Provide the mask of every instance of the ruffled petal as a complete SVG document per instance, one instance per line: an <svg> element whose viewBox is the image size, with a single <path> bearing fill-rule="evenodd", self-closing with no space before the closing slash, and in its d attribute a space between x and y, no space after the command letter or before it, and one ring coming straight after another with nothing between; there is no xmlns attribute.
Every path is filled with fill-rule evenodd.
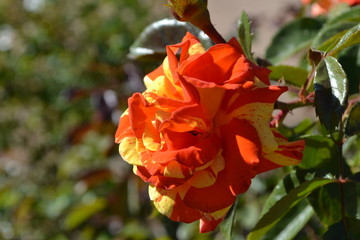
<svg viewBox="0 0 360 240"><path fill-rule="evenodd" d="M129 109L129 120L131 128L136 138L142 138L142 136L145 130L146 125L147 125L152 122L151 121L155 114L156 110L156 109L149 107L149 105L141 93L136 93L131 96L128 101Z"/></svg>
<svg viewBox="0 0 360 240"><path fill-rule="evenodd" d="M186 194L184 198L184 203L188 206L192 208L197 209L205 213L211 213L225 208L234 203L235 197L230 191L229 186L227 182L226 171L224 170L218 174L217 180L214 184L208 187L202 188L190 187ZM220 197L214 197L216 196L222 196Z"/></svg>
<svg viewBox="0 0 360 240"><path fill-rule="evenodd" d="M261 152L261 145L255 129L245 120L233 119L229 124L221 127L221 131L223 136L223 155L225 159L225 168L228 187L230 190L233 196L235 196L246 191L249 187L251 183L251 180L256 174L255 170L258 165Z"/></svg>
<svg viewBox="0 0 360 240"><path fill-rule="evenodd" d="M133 132L130 126L130 122L128 112L128 108L122 115L120 118L120 120L115 136L115 142L118 143L124 138L129 136L133 136Z"/></svg>
<svg viewBox="0 0 360 240"><path fill-rule="evenodd" d="M197 220L201 218L201 211L187 207L183 202L180 196L180 192L186 191L186 187L172 190L168 191L161 189L155 187L150 185L149 188L149 194L150 198L154 203L155 207L157 208L159 212L167 216L174 221L179 221L187 223L190 223Z"/></svg>
<svg viewBox="0 0 360 240"><path fill-rule="evenodd" d="M189 167L198 168L203 166L207 163L214 159L218 152L221 146L220 139L215 135L206 138L202 138L202 136L192 136L192 141L196 141L195 145L191 145L185 141L186 142L180 143L182 142L179 138L179 142L176 142L175 139L173 141L172 150L166 151L158 151L153 153L152 157L157 163L164 164L172 160L177 161L182 164ZM175 137L179 135L173 133ZM184 146L184 148L180 148L180 146ZM190 134L189 132L185 134Z"/></svg>
<svg viewBox="0 0 360 240"><path fill-rule="evenodd" d="M185 80L193 85L198 88L212 88L218 85L223 85L224 81L231 78L231 72L232 68L238 59L242 55L239 51L230 45L226 44L219 44L210 48L208 51L192 61L186 62L179 67L178 72L183 76Z"/></svg>
<svg viewBox="0 0 360 240"><path fill-rule="evenodd" d="M174 111L169 119L163 122L164 123L160 126L160 130L167 129L173 131L180 132L184 132L193 131L205 133L212 129L212 120L205 118L202 109L197 105L191 105L178 109Z"/></svg>
<svg viewBox="0 0 360 240"><path fill-rule="evenodd" d="M199 229L200 233L204 233L209 232L215 230L215 229L222 221L231 207L233 205L228 206L228 207L212 213L206 214L200 219Z"/></svg>
<svg viewBox="0 0 360 240"><path fill-rule="evenodd" d="M136 149L136 138L134 137L126 137L120 142L119 147L119 152L123 159L130 164L134 165L138 165L142 166L140 155Z"/></svg>
<svg viewBox="0 0 360 240"><path fill-rule="evenodd" d="M198 188L202 188L207 187L212 185L216 182L218 175L218 173L222 171L225 167L225 161L220 151L219 150L219 154L210 162L210 166L204 169L197 169L197 170L193 176L189 179L187 183L192 186Z"/></svg>

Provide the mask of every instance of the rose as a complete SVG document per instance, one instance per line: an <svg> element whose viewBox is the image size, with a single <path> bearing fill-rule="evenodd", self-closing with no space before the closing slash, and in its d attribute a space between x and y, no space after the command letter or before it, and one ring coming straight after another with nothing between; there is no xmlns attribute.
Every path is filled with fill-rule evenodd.
<svg viewBox="0 0 360 240"><path fill-rule="evenodd" d="M360 4L360 0L314 0L316 1L308 0L302 0L302 2L304 5L313 3L313 5L311 7L311 15L316 16L328 13L330 9L334 7L336 4L345 3L351 6L357 5Z"/></svg>
<svg viewBox="0 0 360 240"><path fill-rule="evenodd" d="M158 211L173 220L189 223L200 219L200 232L212 231L222 220L234 202L237 195L246 191L250 185L252 178L258 174L278 167L297 164L301 160L304 141L299 141L290 143L274 129L269 127L274 102L287 88L278 86L269 86L268 69L257 66L246 59L237 41L233 39L226 44L217 44L206 51L196 38L188 33L180 44L167 46L167 56L161 66L144 78L147 89L141 94L136 92L128 101L129 107L121 117L115 140L119 144L119 151L123 159L133 165L133 172L149 183L149 195Z"/></svg>

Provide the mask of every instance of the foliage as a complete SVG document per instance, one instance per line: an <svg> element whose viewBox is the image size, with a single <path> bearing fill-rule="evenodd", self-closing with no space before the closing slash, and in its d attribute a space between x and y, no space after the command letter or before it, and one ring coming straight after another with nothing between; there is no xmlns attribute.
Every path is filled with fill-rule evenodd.
<svg viewBox="0 0 360 240"><path fill-rule="evenodd" d="M360 108L359 104L360 66L360 6L344 7L326 16L310 17L301 14L280 28L266 52L266 62L270 63L271 78L284 84L296 95L294 101L274 105L280 112L274 118L279 131L290 140L304 139L306 143L303 161L299 166L267 173L255 178L249 191L238 198L237 202L219 231L199 236L196 224L174 223L154 212L146 193L148 187L134 176L127 164L120 160L113 139L118 118L129 94L142 89L141 81L142 71L147 71L162 58L165 45L180 42L184 31L191 31L199 36L204 35L192 27L172 21L147 28L147 33L139 34L153 18L149 10L153 8L154 1L114 0L96 1L92 0L64 1L53 0L25 1L0 1L0 229L2 239L85 239L246 239L331 239L360 239L359 226L360 182ZM237 31L246 56L250 59L256 59L256 53L251 52L251 23L244 12L240 18ZM290 111L313 104L318 119L303 119L292 128L282 122ZM289 65L287 59L300 54L299 65ZM202 41L209 47L209 40L204 36Z"/></svg>

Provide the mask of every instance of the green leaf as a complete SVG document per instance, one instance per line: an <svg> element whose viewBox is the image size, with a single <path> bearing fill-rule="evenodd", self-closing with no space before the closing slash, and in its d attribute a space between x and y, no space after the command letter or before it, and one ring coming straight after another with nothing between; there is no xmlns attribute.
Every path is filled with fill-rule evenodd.
<svg viewBox="0 0 360 240"><path fill-rule="evenodd" d="M298 171L293 170L286 176L278 182L271 193L267 198L263 206L260 216L260 218L270 210L278 201L284 197L293 189L298 186L299 186L300 182L304 182L302 176L298 176Z"/></svg>
<svg viewBox="0 0 360 240"><path fill-rule="evenodd" d="M331 132L338 126L347 103L347 91L348 84L346 75L344 71L341 66L335 58L329 56L320 61L315 72L314 82L315 94L315 103L316 113L319 117L320 122L324 125L327 130Z"/></svg>
<svg viewBox="0 0 360 240"><path fill-rule="evenodd" d="M283 124L280 124L278 128L279 131L290 141L298 140L298 139L304 135L309 134L311 134L311 131L315 124L312 120L308 119L304 119L302 122L297 125L293 127L289 127Z"/></svg>
<svg viewBox="0 0 360 240"><path fill-rule="evenodd" d="M325 185L337 181L333 179L317 179L319 178L309 181L305 182L293 189L284 197L275 204L259 221L253 230L248 236L247 240L259 240L273 227L280 221L282 217L294 207L302 200L315 190Z"/></svg>
<svg viewBox="0 0 360 240"><path fill-rule="evenodd" d="M339 54L338 59L339 63L343 66L343 68L347 75L349 87L348 86L349 92L349 96L353 94L355 94L359 93L360 87L360 44L358 44L343 50Z"/></svg>
<svg viewBox="0 0 360 240"><path fill-rule="evenodd" d="M324 26L318 34L315 39L313 43L313 47L323 51L329 52L336 45L337 45L341 38L352 28L356 28L360 21L360 7L353 7L348 9L350 10L341 13L332 18L329 18L328 22L326 22ZM354 39L356 39L355 37L354 35Z"/></svg>
<svg viewBox="0 0 360 240"><path fill-rule="evenodd" d="M345 129L345 133L347 136L351 136L360 133L360 103L356 103L351 109L350 113L346 121Z"/></svg>
<svg viewBox="0 0 360 240"><path fill-rule="evenodd" d="M69 213L66 217L64 221L64 228L68 230L74 229L75 228L96 213L100 211L106 207L106 200L101 198L95 198L97 199L92 199L87 202L74 207Z"/></svg>
<svg viewBox="0 0 360 240"><path fill-rule="evenodd" d="M315 191L308 197L309 201L313 207L313 208L321 222L326 227L338 221L341 217L341 205L340 198L341 200L339 188L340 190L339 183L331 183L320 188Z"/></svg>
<svg viewBox="0 0 360 240"><path fill-rule="evenodd" d="M351 8L350 7L349 11L344 12L330 19L329 20L326 24L329 25L339 22L346 21L346 22L350 22L359 23L360 21L360 6L355 6Z"/></svg>
<svg viewBox="0 0 360 240"><path fill-rule="evenodd" d="M324 40L320 45L316 48L322 51L327 51L327 50L332 48L343 36L348 30L349 29L346 29L342 31L337 33L326 40Z"/></svg>
<svg viewBox="0 0 360 240"><path fill-rule="evenodd" d="M293 86L301 87L307 79L308 73L307 71L301 68L291 66L283 65L279 65L275 66L271 66L268 68L272 71L270 74L270 79L277 80L281 78L283 78L286 83L290 85L295 85Z"/></svg>
<svg viewBox="0 0 360 240"><path fill-rule="evenodd" d="M341 219L342 215L342 202L343 200L344 212L347 217L354 217L358 216L358 200L359 202L357 187L358 183L351 180L347 180L343 183L332 183L318 189L311 194L308 198L316 213L322 224L327 227L335 223Z"/></svg>
<svg viewBox="0 0 360 240"><path fill-rule="evenodd" d="M360 150L359 152L360 146L360 134L358 134L350 137L346 139L345 143L343 145L343 154L344 158L348 161L346 161L354 171L359 172L360 170ZM355 174L355 176L359 176L358 177L354 179L360 182L360 174Z"/></svg>
<svg viewBox="0 0 360 240"><path fill-rule="evenodd" d="M305 169L314 169L312 168L322 169L333 174L338 174L338 165L339 153L335 144L334 141L327 137L319 136L310 136L304 138L306 145L305 149L303 153L303 158L299 166L300 168Z"/></svg>
<svg viewBox="0 0 360 240"><path fill-rule="evenodd" d="M292 209L284 216L280 220L276 225L263 236L263 240L286 239L293 239L303 228L314 214L314 210L305 199Z"/></svg>
<svg viewBox="0 0 360 240"><path fill-rule="evenodd" d="M278 31L267 50L266 55L267 59L274 64L278 63L300 50L310 46L311 42L323 25L323 21L318 19L310 18L300 18L291 22Z"/></svg>
<svg viewBox="0 0 360 240"><path fill-rule="evenodd" d="M360 187L359 183L351 180L343 184L344 199L345 211L345 215L348 217L354 217L354 218L359 216L360 208L359 210L360 202L358 187Z"/></svg>
<svg viewBox="0 0 360 240"><path fill-rule="evenodd" d="M358 240L360 236L360 220L353 218L344 218L346 219L342 219L338 222L330 226L328 230L323 236L323 240Z"/></svg>
<svg viewBox="0 0 360 240"><path fill-rule="evenodd" d="M329 41L334 36L340 33L344 33L348 30L352 28L356 25L356 23L350 22L338 22L330 25L326 25L322 28L314 39L312 45L313 48L321 50L326 50L328 49L323 49L326 45L330 45L329 44L325 42ZM337 42L339 40L337 39L333 39L334 42L331 43L331 45Z"/></svg>
<svg viewBox="0 0 360 240"><path fill-rule="evenodd" d="M239 41L242 48L246 57L249 59L253 60L251 49L252 47L252 38L251 27L250 23L248 16L245 11L243 11L241 16L238 21L238 28L237 26L238 31Z"/></svg>
<svg viewBox="0 0 360 240"><path fill-rule="evenodd" d="M337 53L345 48L355 45L360 43L360 24L358 24L346 32L337 43L335 46L327 50L328 53L329 51L329 54L333 55Z"/></svg>
<svg viewBox="0 0 360 240"><path fill-rule="evenodd" d="M238 204L239 198L237 198L234 205L233 206L231 210L231 214L228 219L225 220L221 225L221 229L224 234L225 239L227 240L231 240L232 238L233 229L234 225L235 218Z"/></svg>
<svg viewBox="0 0 360 240"><path fill-rule="evenodd" d="M200 39L198 40L203 41L205 46L211 46L211 41L205 35L196 28L189 24L184 22L180 22L174 19L164 19L159 21L155 22L150 25L142 32L138 38L130 48L130 52L128 55L129 58L143 61L156 60L162 60L166 55L166 46L173 44L180 43L187 32L191 32L192 33Z"/></svg>

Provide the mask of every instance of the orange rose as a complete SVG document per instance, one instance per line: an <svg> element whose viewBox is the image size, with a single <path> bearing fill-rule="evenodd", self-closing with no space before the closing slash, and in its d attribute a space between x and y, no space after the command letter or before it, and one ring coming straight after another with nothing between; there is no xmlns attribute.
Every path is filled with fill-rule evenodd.
<svg viewBox="0 0 360 240"><path fill-rule="evenodd" d="M313 1L309 0L302 0L302 2L304 5L313 3L313 5L311 7L311 15L316 16L328 13L330 9L334 7L337 4L343 3L347 3L348 5L352 6L360 4L360 0L317 0Z"/></svg>
<svg viewBox="0 0 360 240"><path fill-rule="evenodd" d="M222 220L234 202L237 195L246 191L251 183L251 179L260 173L279 167L297 164L301 160L304 142L300 141L289 143L285 138L269 125L274 103L281 94L288 89L284 87L269 86L268 69L257 66L246 59L238 42L233 38L229 43L214 45L207 52L195 37L188 33L180 44L167 46L167 56L161 66L143 79L147 88L142 94L136 92L128 101L129 107L121 117L115 140L119 144L119 151L123 159L133 165L134 173L150 184L149 195L155 206L160 212L173 220L189 223L200 219L200 232L212 231Z"/></svg>

